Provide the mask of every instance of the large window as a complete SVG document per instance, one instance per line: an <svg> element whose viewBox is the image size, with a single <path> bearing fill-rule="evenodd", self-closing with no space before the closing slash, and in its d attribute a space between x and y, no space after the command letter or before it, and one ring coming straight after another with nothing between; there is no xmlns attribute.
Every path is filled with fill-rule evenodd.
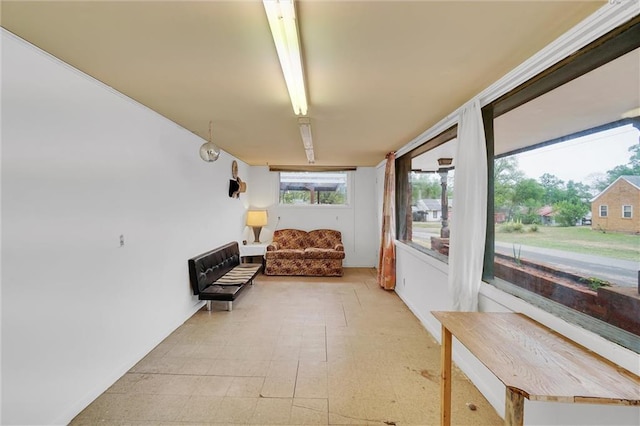
<svg viewBox="0 0 640 426"><path fill-rule="evenodd" d="M640 20L636 18L487 105L483 109L490 186L487 210L487 228L483 280L526 301L640 353L640 298L637 263L640 256L640 221L632 216L640 198L640 42L637 36ZM452 156L437 151L455 143L457 128L451 129L396 159L396 194L398 238L423 251L446 253L449 242L443 232L443 221L436 200L446 195L450 207L448 220L455 212L455 192L449 183L453 170L445 177L446 191L437 193L438 168L433 161ZM429 158L432 163L424 168L419 161ZM444 244L436 248L434 241Z"/></svg>
<svg viewBox="0 0 640 426"><path fill-rule="evenodd" d="M640 227L631 219L632 200L640 200L640 189L633 183L640 179L640 85L640 49L636 48L586 73L575 76L549 90L549 80L559 76L551 72L528 86L529 94L540 88L541 93L510 107L504 107L498 102L485 108L494 110L492 147L495 154L493 161L493 229L487 234L493 258L485 260L485 279L500 288L636 351L640 351L640 295L638 291L638 260L640 256Z"/></svg>
<svg viewBox="0 0 640 426"><path fill-rule="evenodd" d="M348 172L344 171L333 171L331 172L280 172L279 179L279 203L283 205L348 205Z"/></svg>

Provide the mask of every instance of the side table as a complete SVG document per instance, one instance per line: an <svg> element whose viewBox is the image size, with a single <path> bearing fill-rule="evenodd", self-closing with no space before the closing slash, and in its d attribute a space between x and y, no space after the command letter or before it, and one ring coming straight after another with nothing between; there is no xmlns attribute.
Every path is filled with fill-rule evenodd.
<svg viewBox="0 0 640 426"><path fill-rule="evenodd" d="M264 257L267 247L269 243L265 242L266 243L251 243L244 245L240 244L239 248L241 260L244 263L261 263L264 267Z"/></svg>

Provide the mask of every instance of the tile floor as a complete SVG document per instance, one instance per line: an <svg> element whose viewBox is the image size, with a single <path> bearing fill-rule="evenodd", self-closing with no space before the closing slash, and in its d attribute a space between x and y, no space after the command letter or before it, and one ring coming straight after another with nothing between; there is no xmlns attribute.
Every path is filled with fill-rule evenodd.
<svg viewBox="0 0 640 426"><path fill-rule="evenodd" d="M439 425L439 345L423 327L395 293L382 290L376 284L375 269L346 269L343 278L273 277L259 276L254 284L236 301L232 312L225 311L225 306L214 303L211 313L203 308L182 325L72 421L72 425L103 424L152 424L181 425L209 424L296 425ZM495 411L461 372L457 368L454 372L452 420L453 425L500 425L502 421ZM474 412L466 406L472 402L477 408Z"/></svg>

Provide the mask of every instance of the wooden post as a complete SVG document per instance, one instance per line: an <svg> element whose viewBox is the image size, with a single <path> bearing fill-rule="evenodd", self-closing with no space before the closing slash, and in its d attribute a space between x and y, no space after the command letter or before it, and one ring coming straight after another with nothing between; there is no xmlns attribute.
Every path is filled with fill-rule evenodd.
<svg viewBox="0 0 640 426"><path fill-rule="evenodd" d="M524 397L520 394L515 392L511 389L507 387L506 389L505 410L505 426L523 426L524 422Z"/></svg>
<svg viewBox="0 0 640 426"><path fill-rule="evenodd" d="M452 333L442 325L441 363L441 426L450 426L451 422L451 383L452 343Z"/></svg>

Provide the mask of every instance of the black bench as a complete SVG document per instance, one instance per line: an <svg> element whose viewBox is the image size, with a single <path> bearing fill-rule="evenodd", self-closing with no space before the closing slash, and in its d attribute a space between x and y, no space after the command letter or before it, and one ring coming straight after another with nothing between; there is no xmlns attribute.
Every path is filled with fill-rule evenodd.
<svg viewBox="0 0 640 426"><path fill-rule="evenodd" d="M237 242L232 242L208 252L199 255L188 260L188 265L191 285L193 292L199 299L207 302L207 309L211 310L211 301L227 301L227 310L232 311L232 303L248 284L253 284L253 280L262 268L262 264L242 264L240 260L239 246Z"/></svg>

